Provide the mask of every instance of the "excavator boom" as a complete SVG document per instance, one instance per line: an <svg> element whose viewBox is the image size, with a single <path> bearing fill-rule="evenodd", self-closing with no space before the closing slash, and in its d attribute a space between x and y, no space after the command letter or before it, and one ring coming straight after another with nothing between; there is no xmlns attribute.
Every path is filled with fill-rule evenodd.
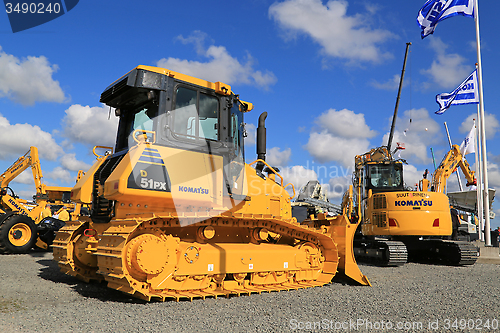
<svg viewBox="0 0 500 333"><path fill-rule="evenodd" d="M444 157L434 174L432 179L432 183L433 191L437 192L446 193L447 181L451 174L456 171L457 167L460 167L467 181L467 186L475 184L475 172L471 170L470 166L467 161L462 154L458 145L453 145L452 147Z"/></svg>

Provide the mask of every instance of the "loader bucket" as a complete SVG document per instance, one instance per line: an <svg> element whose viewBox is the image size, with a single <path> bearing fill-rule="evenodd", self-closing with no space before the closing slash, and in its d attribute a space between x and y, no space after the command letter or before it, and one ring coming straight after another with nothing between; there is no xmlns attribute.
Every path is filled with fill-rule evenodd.
<svg viewBox="0 0 500 333"><path fill-rule="evenodd" d="M330 220L330 234L337 246L339 258L338 271L340 276L344 275L346 277L362 285L366 285L371 286L371 285L368 279L360 270L356 262L353 249L353 243L354 235L358 224L351 224L345 215L339 215Z"/></svg>

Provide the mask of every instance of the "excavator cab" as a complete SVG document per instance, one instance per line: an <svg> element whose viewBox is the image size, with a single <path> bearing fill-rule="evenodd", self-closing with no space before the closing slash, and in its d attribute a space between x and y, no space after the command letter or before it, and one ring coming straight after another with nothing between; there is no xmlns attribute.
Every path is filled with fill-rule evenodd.
<svg viewBox="0 0 500 333"><path fill-rule="evenodd" d="M385 192L390 191L404 191L403 174L403 167L401 162L391 162L389 163L381 163L367 164L366 169L365 190L370 190L371 189L373 193Z"/></svg>

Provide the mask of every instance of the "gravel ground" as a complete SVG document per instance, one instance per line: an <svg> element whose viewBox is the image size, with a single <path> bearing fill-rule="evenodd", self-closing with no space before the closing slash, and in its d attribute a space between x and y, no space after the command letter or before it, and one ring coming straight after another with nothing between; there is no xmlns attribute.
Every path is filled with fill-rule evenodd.
<svg viewBox="0 0 500 333"><path fill-rule="evenodd" d="M248 296L176 302L174 301L146 303L96 283L87 284L60 273L51 253L43 252L34 252L26 255L0 255L0 332L222 332L226 332L351 331L416 331L500 332L500 265L478 264L468 267L447 267L409 263L402 267L388 268L360 265L361 270L371 281L373 287L364 287L335 283L322 287L295 291L255 294Z"/></svg>

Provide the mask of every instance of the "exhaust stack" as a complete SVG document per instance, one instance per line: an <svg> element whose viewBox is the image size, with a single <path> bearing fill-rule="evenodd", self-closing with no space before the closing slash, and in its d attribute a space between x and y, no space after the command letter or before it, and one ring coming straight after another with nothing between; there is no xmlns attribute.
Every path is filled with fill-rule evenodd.
<svg viewBox="0 0 500 333"><path fill-rule="evenodd" d="M267 117L267 112L263 112L259 117L258 123L257 134L257 142L256 146L257 150L257 158L261 160L265 161L266 153L266 134L265 121ZM263 171L265 165L261 162L258 162L255 169L261 172Z"/></svg>

